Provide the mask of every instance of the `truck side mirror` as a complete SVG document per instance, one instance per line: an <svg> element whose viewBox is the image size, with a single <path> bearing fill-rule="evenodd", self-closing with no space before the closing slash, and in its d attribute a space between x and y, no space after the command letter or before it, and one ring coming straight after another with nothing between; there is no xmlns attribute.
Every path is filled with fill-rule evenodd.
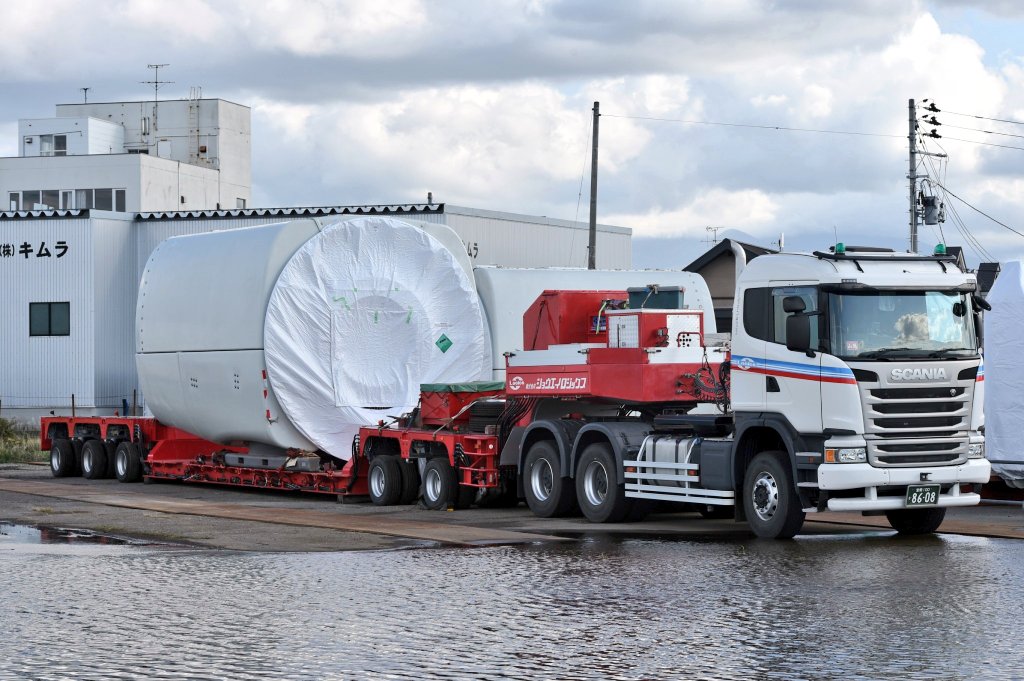
<svg viewBox="0 0 1024 681"><path fill-rule="evenodd" d="M801 313L795 313L786 318L786 348L792 351L807 353L806 354L811 357L815 356L810 347L810 317Z"/></svg>

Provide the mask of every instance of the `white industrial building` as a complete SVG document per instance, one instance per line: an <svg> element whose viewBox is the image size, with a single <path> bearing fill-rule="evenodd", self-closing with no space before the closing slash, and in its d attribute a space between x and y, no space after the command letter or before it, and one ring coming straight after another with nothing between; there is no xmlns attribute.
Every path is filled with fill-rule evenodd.
<svg viewBox="0 0 1024 681"><path fill-rule="evenodd" d="M133 214L144 211L166 211L244 208L249 205L251 192L250 108L218 99L192 99L132 102L65 104L56 106L56 117L19 120L18 157L0 158L0 206L8 210L52 210L95 209Z"/></svg>
<svg viewBox="0 0 1024 681"><path fill-rule="evenodd" d="M135 357L134 326L137 291L145 263L154 249L167 237L267 224L303 217L319 217L329 221L357 215L386 215L447 224L458 234L474 264L510 267L586 267L588 230L584 223L438 204L191 211L120 212L92 209L0 212L0 287L5 293L0 332L0 415L28 422L50 411L84 414L108 414L145 401L138 391ZM597 243L597 266L602 269L627 269L631 267L631 229L599 224Z"/></svg>

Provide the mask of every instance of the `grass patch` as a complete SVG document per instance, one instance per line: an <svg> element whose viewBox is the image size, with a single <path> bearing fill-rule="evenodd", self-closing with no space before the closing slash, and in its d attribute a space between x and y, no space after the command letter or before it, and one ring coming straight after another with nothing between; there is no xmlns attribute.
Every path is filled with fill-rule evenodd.
<svg viewBox="0 0 1024 681"><path fill-rule="evenodd" d="M19 426L12 420L0 418L0 463L46 462L50 453L39 450L39 433Z"/></svg>

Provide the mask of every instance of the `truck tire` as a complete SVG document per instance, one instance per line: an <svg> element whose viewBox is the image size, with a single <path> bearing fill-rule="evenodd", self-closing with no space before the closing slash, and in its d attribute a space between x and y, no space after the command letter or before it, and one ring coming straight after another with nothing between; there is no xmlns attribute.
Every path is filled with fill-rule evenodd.
<svg viewBox="0 0 1024 681"><path fill-rule="evenodd" d="M388 506L397 504L400 500L402 493L402 477L398 458L394 455L377 455L371 460L368 471L368 485L370 498L375 505Z"/></svg>
<svg viewBox="0 0 1024 681"><path fill-rule="evenodd" d="M114 458L114 472L117 479L123 483L128 483L137 482L142 479L142 466L138 448L134 443L125 441L118 444L115 451Z"/></svg>
<svg viewBox="0 0 1024 681"><path fill-rule="evenodd" d="M752 530L758 537L776 539L788 539L796 535L802 526L805 517L793 484L786 453L779 451L767 451L756 455L745 472L743 488L743 501L747 519Z"/></svg>
<svg viewBox="0 0 1024 681"><path fill-rule="evenodd" d="M457 505L459 493L459 487L455 470L446 457L441 456L430 459L425 466L422 478L422 497L425 507L432 510L443 510Z"/></svg>
<svg viewBox="0 0 1024 681"><path fill-rule="evenodd" d="M53 477L57 478L68 477L74 475L76 469L74 448L69 440L65 439L53 440L50 457L50 466Z"/></svg>
<svg viewBox="0 0 1024 681"><path fill-rule="evenodd" d="M631 509L631 500L626 498L624 486L616 483L616 471L615 460L610 444L601 442L591 444L584 449L579 459L575 480L576 486L576 496L582 513L592 523L611 523L623 521Z"/></svg>
<svg viewBox="0 0 1024 681"><path fill-rule="evenodd" d="M399 503L403 505L414 504L419 497L420 481L420 477L417 465L415 460L400 460L401 491Z"/></svg>
<svg viewBox="0 0 1024 681"><path fill-rule="evenodd" d="M100 479L105 476L107 468L107 462L106 449L102 440L90 439L85 442L82 448L81 457L82 476L91 480Z"/></svg>
<svg viewBox="0 0 1024 681"><path fill-rule="evenodd" d="M576 507L576 491L571 479L562 475L558 452L553 442L544 440L533 444L527 453L522 474L526 501L534 515L547 518L566 515Z"/></svg>
<svg viewBox="0 0 1024 681"><path fill-rule="evenodd" d="M902 535L913 535L930 534L936 531L943 521L946 512L946 508L928 508L924 509L904 509L887 511L886 516L892 528Z"/></svg>

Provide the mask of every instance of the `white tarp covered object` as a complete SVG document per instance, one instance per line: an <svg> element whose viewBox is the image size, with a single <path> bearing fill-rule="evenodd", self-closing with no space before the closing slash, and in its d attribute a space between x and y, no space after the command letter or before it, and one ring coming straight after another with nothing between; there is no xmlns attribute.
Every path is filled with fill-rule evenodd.
<svg viewBox="0 0 1024 681"><path fill-rule="evenodd" d="M449 248L423 230L395 219L366 217L330 225L299 248L281 272L269 300L264 329L265 358L271 387L286 414L298 430L321 449L335 457L348 458L357 428L413 409L418 401L420 384L482 380L491 378L490 343L484 315L473 279Z"/></svg>
<svg viewBox="0 0 1024 681"><path fill-rule="evenodd" d="M992 463L993 471L1013 486L1024 487L1024 395L1024 373L1020 369L1020 361L1024 354L1024 274L1020 261L1002 263L1000 274L987 298L993 309L985 313L984 336L986 455Z"/></svg>

